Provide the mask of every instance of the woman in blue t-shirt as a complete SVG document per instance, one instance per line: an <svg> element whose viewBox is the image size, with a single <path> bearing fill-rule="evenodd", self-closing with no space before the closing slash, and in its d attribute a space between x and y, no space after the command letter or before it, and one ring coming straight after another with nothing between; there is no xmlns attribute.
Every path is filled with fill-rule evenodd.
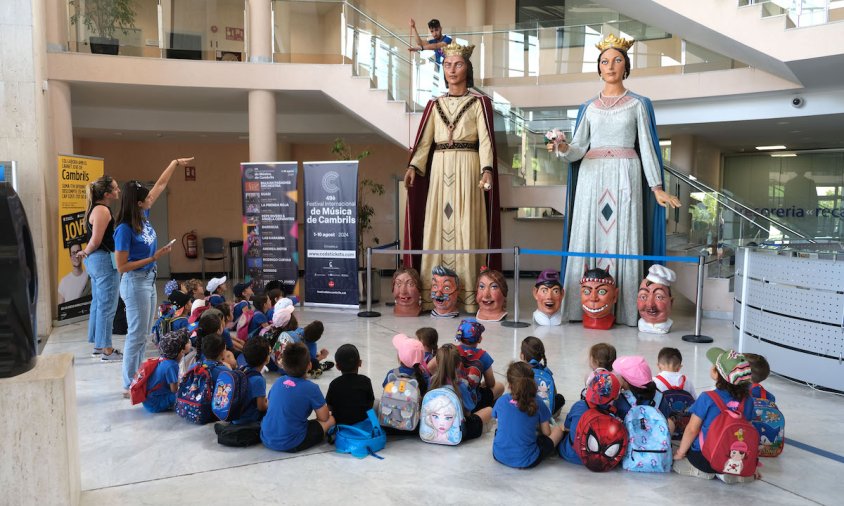
<svg viewBox="0 0 844 506"><path fill-rule="evenodd" d="M176 167L190 163L194 158L181 158L170 162L151 190L138 181L130 181L124 184L119 223L114 233L115 257L118 272L122 274L119 290L125 304L128 329L125 341L122 371L124 392L124 397L128 397L128 390L132 380L144 357L146 338L150 334L156 302L155 282L156 276L156 262L161 255L168 254L172 248L170 244L158 249L156 233L149 221L149 210L166 187Z"/></svg>

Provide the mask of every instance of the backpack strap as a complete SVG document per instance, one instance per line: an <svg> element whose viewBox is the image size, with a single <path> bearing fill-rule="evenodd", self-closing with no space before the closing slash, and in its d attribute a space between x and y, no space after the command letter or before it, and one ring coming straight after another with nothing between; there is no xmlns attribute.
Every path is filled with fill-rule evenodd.
<svg viewBox="0 0 844 506"><path fill-rule="evenodd" d="M682 376L682 378L681 383L679 387L676 387L670 384L664 377L658 375L654 378L659 381L669 390L679 390L683 389L683 386L685 382L685 376Z"/></svg>
<svg viewBox="0 0 844 506"><path fill-rule="evenodd" d="M657 389L654 395L653 400L653 404L655 408L659 411L659 408L661 404L663 398L663 394Z"/></svg>
<svg viewBox="0 0 844 506"><path fill-rule="evenodd" d="M624 397L630 405L631 409L637 405L637 400L635 396L632 392L628 390L624 390L623 393Z"/></svg>
<svg viewBox="0 0 844 506"><path fill-rule="evenodd" d="M764 388L760 383L753 383L751 387L751 389L758 387L759 389L760 394L759 398L763 400L767 400L767 392Z"/></svg>
<svg viewBox="0 0 844 506"><path fill-rule="evenodd" d="M683 390L685 390L684 385L685 387L686 377L687 376L683 375L682 374L680 384L678 388L678 389Z"/></svg>

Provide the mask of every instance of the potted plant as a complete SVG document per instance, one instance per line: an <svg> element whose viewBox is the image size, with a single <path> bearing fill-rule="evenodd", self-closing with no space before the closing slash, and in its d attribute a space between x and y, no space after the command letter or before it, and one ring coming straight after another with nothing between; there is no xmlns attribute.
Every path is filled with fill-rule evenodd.
<svg viewBox="0 0 844 506"><path fill-rule="evenodd" d="M77 10L70 18L71 24L81 23L90 31L89 41L92 53L117 55L119 50L119 41L114 36L115 31L119 29L126 35L129 28L133 28L136 14L135 5L135 0L70 0L69 4Z"/></svg>
<svg viewBox="0 0 844 506"><path fill-rule="evenodd" d="M357 207L357 223L358 227L357 244L359 263L359 283L360 301L364 304L366 297L366 280L365 261L366 249L364 237L373 231L372 219L376 210L367 202L367 197L384 195L385 191L384 185L370 179L361 179L358 184ZM351 160L353 156L350 148L345 142L343 138L335 138L331 148L331 153L341 160ZM377 302L380 298L380 274L373 269L373 284L372 288L373 302ZM368 150L364 150L355 156L358 161L362 161L372 153ZM380 244L379 238L375 235L371 240L371 244Z"/></svg>

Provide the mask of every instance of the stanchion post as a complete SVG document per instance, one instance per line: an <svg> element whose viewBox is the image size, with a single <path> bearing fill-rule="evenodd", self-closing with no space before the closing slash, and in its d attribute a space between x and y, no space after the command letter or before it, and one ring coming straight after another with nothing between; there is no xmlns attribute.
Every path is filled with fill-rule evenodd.
<svg viewBox="0 0 844 506"><path fill-rule="evenodd" d="M372 311L372 267L371 263L372 259L372 248L368 247L366 250L366 294L367 298L366 305L366 311L358 312L358 317L380 317L381 313Z"/></svg>
<svg viewBox="0 0 844 506"><path fill-rule="evenodd" d="M681 336L683 341L701 344L712 343L713 339L708 336L701 335L702 305L704 278L705 257L701 255L698 262L696 303L695 334Z"/></svg>
<svg viewBox="0 0 844 506"><path fill-rule="evenodd" d="M514 247L514 273L515 293L514 316L514 321L506 320L501 322L502 327L523 328L531 325L528 323L519 321L520 282L520 251L519 247Z"/></svg>

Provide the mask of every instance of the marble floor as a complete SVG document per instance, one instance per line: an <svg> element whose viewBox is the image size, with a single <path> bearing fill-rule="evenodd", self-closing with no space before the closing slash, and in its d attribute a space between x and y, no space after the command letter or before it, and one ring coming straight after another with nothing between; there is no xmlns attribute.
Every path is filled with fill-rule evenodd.
<svg viewBox="0 0 844 506"><path fill-rule="evenodd" d="M553 457L531 471L513 470L495 462L491 456L492 432L457 447L432 446L414 438L392 438L381 453L385 460L359 459L336 453L325 443L300 454L277 453L258 446L245 449L228 448L217 445L212 426L191 426L172 413L152 415L121 397L120 364L102 363L92 358L86 338L86 322L56 328L45 345L45 354L68 352L75 354L83 505L320 503L377 504L463 504L542 503L594 504L609 500L631 504L841 504L844 486L836 477L844 474L844 438L835 435L844 417L844 398L773 376L765 384L775 394L788 422L786 450L778 459L764 459L763 480L748 484L732 485L671 474L653 475L616 471L600 475ZM659 348L669 345L678 347L684 355L684 372L690 375L699 391L713 387L705 354L708 345L693 345L679 339L694 328L693 309L689 303L677 303L674 331L666 336L645 335L627 327L592 332L574 324L552 327L507 328L489 323L482 346L495 358L494 372L502 382L508 363L518 356L520 341L529 334L543 338L559 391L572 403L580 393L587 370L586 356L589 346L600 341L610 342L622 354L644 354L654 367ZM316 319L324 321L326 330L320 345L334 352L341 343L354 343L364 359L361 373L369 376L377 387L388 369L395 367L396 357L389 339L398 332L411 334L420 326L433 326L440 332L440 344L452 341L458 320L393 318L390 309L378 304L382 317L362 319L355 313L296 308L301 325ZM705 319L702 332L715 338L715 345L727 348L733 345L731 321ZM788 445L789 438L833 453L833 458ZM338 372L329 371L316 381L324 392ZM522 308L533 307L527 284L522 288ZM524 311L520 319L527 322L531 311ZM122 339L116 338L116 347L122 348Z"/></svg>

